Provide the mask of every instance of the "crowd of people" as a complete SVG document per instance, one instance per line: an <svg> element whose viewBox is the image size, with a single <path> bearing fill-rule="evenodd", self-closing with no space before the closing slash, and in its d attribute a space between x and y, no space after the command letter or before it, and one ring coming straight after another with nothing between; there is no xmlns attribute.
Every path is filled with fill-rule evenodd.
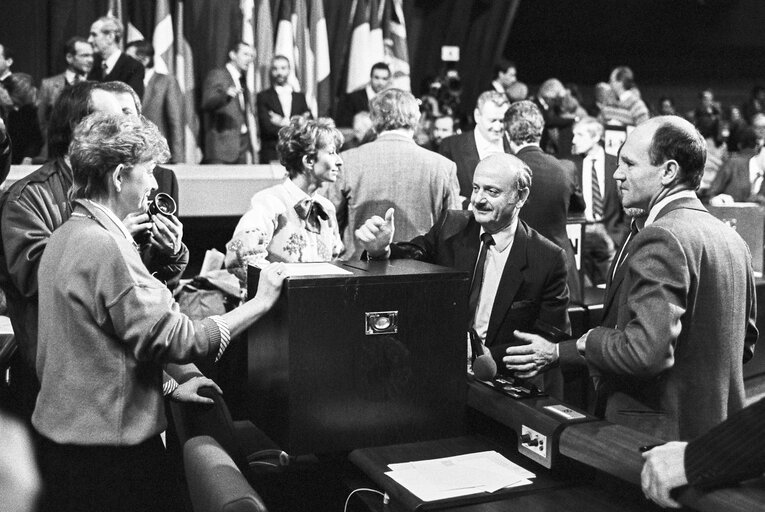
<svg viewBox="0 0 765 512"><path fill-rule="evenodd" d="M165 429L164 400L207 401L197 390L214 384L193 363L215 364L230 343L274 305L285 277L285 262L411 258L461 269L471 275L466 332L475 342L473 357L492 357L500 371L559 398L568 374L587 371L595 388L590 410L603 418L670 442L647 452L642 484L646 496L662 506L680 506L669 493L676 486L720 484L765 472L765 449L754 426L762 422L764 401L746 408L742 365L752 357L758 334L752 260L744 240L703 206L759 199L764 173L765 90L756 89L738 118L715 102L711 90L700 93L699 106L685 118L672 112L672 100L662 99L661 114L652 117L629 67L614 67L608 83L598 84L594 109L584 109L575 89L554 78L543 82L534 96L518 81L515 63L502 62L472 111L473 130L440 98L418 100L410 92L390 87L390 70L383 62L372 66L368 87L340 99L337 119L312 118L303 95L289 88L289 60L274 56L271 87L253 96L243 78L253 59L253 48L239 41L230 51L227 66L210 72L203 87L207 163L280 162L286 170L284 182L255 194L227 243L225 265L245 286L247 266L262 266L257 294L228 313L194 321L181 312L170 291L189 261L181 223L173 213L150 213L149 204L157 190L177 196L177 179L162 164L182 155L165 102L156 95L177 96L177 84L153 71L151 44L140 41L121 51L122 26L109 16L93 22L89 36L67 42L67 71L44 81L38 97L27 79L11 72L12 52L0 44L0 82L13 101L0 124L0 176L19 158L42 157L44 165L11 186L0 198L0 280L19 349L11 380L19 412L32 426L44 490L40 510L77 510L86 502L94 510L174 510L160 433ZM572 340L568 306L582 299L582 283L606 286L601 325ZM566 229L572 217L583 224L588 244L581 248L581 274ZM35 122L45 132L36 150L28 150L19 115ZM628 127L616 151L603 146L608 126Z"/></svg>

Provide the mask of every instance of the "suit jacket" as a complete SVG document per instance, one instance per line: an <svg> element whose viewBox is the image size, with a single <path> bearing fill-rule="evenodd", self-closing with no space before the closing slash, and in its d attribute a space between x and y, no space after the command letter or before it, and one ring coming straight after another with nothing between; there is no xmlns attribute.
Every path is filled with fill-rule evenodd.
<svg viewBox="0 0 765 512"><path fill-rule="evenodd" d="M143 80L145 72L143 65L135 59L122 52L119 57L110 73L105 76L102 66L103 59L97 58L91 71L88 76L89 80L94 80L99 82L118 81L123 82L131 86L141 99L144 94L144 85Z"/></svg>
<svg viewBox="0 0 765 512"><path fill-rule="evenodd" d="M580 278L576 268L574 251L566 231L567 217L572 190L565 168L556 158L543 152L538 146L527 146L518 151L516 156L528 165L533 174L531 190L528 199L520 212L520 218L526 222L543 236L551 240L566 252L566 258L569 271L568 283L572 301L580 301L582 296Z"/></svg>
<svg viewBox="0 0 765 512"><path fill-rule="evenodd" d="M369 111L369 101L367 95L366 88L363 88L344 95L338 105L336 118L338 126L345 127L351 127L353 124L353 117L358 113L364 111Z"/></svg>
<svg viewBox="0 0 765 512"><path fill-rule="evenodd" d="M44 155L47 155L47 132L48 124L52 110L54 104L61 92L67 84L64 73L43 79L38 94L38 121L42 135L45 141L45 146Z"/></svg>
<svg viewBox="0 0 765 512"><path fill-rule="evenodd" d="M576 120L572 117L567 117L561 116L559 107L543 104L536 95L533 100L540 110L544 119L544 128L540 142L540 146L544 151L559 156L564 155L566 156L571 155L571 141L573 133L570 129ZM560 133L565 130L564 136Z"/></svg>
<svg viewBox="0 0 765 512"><path fill-rule="evenodd" d="M603 324L588 334L585 357L592 373L600 382L599 392L607 398L605 415L607 419L667 440L687 440L704 433L744 406L743 363L751 358L757 337L755 286L749 250L741 237L706 211L697 198L682 198L669 203L659 214L655 222L641 230L627 245L629 255L608 286L604 303Z"/></svg>
<svg viewBox="0 0 765 512"><path fill-rule="evenodd" d="M618 164L616 157L605 153L604 177L605 175L605 192L603 196L604 208L602 221L612 239L617 247L621 246L629 230L629 227L626 221L626 216L622 207L618 192L617 182L613 178L613 174ZM581 190L583 179L583 155L576 155L566 159L574 164L575 168L574 176L576 180L577 187ZM572 206L571 210L580 213L584 214L584 208L578 211ZM588 168L587 172L592 172Z"/></svg>
<svg viewBox="0 0 765 512"><path fill-rule="evenodd" d="M736 413L704 435L690 442L687 446L685 454L685 464L686 474L690 485L703 487L729 484L761 476L765 471L765 438L762 434L762 426L765 422L765 400L761 400Z"/></svg>
<svg viewBox="0 0 765 512"><path fill-rule="evenodd" d="M12 144L11 143L10 137L6 134L5 140L0 144L0 184L1 186L9 174L12 156L11 151Z"/></svg>
<svg viewBox="0 0 765 512"><path fill-rule="evenodd" d="M229 96L227 92L230 87L237 86L228 70L224 68L210 70L203 85L202 107L205 137L205 162L235 163L239 157L242 141L241 133L242 125L246 124L247 120L246 112L242 109L238 98Z"/></svg>
<svg viewBox="0 0 765 512"><path fill-rule="evenodd" d="M345 247L344 259L359 259L363 251L358 246L353 232L373 215L384 215L388 208L395 207L396 211L394 241L406 241L427 232L446 209L459 207L452 188L452 180L455 174L455 164L442 156L418 146L411 137L395 132L383 132L376 140L342 153L343 168L336 181L327 188L327 196L334 204Z"/></svg>
<svg viewBox="0 0 765 512"><path fill-rule="evenodd" d="M710 187L709 193L709 197L713 197L720 194L727 194L731 196L735 202L744 202L752 200L757 198L752 197L751 191L752 187L749 174L749 160L756 155L755 149L746 149L734 154L721 166ZM762 187L757 195L763 195Z"/></svg>
<svg viewBox="0 0 765 512"><path fill-rule="evenodd" d="M157 125L160 131L167 140L171 153L171 161L175 163L184 161L184 127L181 91L175 77L154 72L146 88L142 102L143 115Z"/></svg>
<svg viewBox="0 0 765 512"><path fill-rule="evenodd" d="M277 94L274 88L270 88L260 92L257 95L257 119L259 132L261 140L260 163L266 163L279 158L276 148L278 140L278 133L281 127L271 122L269 115L270 110L281 116L285 116ZM311 115L307 103L304 93L292 92L292 103L290 117L297 115Z"/></svg>
<svg viewBox="0 0 765 512"><path fill-rule="evenodd" d="M540 320L565 332L569 332L567 276L564 251L520 220L505 268L502 274L496 298L492 310L485 342L500 368L506 347L518 344L514 339L513 331L534 332L535 321ZM406 243L391 244L391 258L410 258L459 269L472 274L480 251L480 225L475 221L472 212L461 210L448 210L426 234L417 237ZM545 388L559 397L562 387L559 377L548 371L550 378L545 379ZM557 389L549 389L554 382Z"/></svg>

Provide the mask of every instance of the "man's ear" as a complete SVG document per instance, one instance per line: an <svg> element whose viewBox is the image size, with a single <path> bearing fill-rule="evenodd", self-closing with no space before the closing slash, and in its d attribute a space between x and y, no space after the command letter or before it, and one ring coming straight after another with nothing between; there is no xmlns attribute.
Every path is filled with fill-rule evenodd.
<svg viewBox="0 0 765 512"><path fill-rule="evenodd" d="M675 159L671 159L664 162L664 167L662 171L661 180L662 185L667 186L677 182L681 176L681 172L679 164Z"/></svg>
<svg viewBox="0 0 765 512"><path fill-rule="evenodd" d="M523 188L518 190L518 201L516 205L516 208L521 208L525 203L529 196L530 192L530 188L529 187L525 187Z"/></svg>
<svg viewBox="0 0 765 512"><path fill-rule="evenodd" d="M112 181L114 185L117 192L121 192L122 180L123 180L122 171L124 168L124 164L118 164L115 168L112 174Z"/></svg>

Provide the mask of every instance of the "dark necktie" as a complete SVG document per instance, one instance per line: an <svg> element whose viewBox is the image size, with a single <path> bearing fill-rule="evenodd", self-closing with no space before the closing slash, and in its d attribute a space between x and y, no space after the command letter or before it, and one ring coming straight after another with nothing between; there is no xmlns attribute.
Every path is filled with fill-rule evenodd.
<svg viewBox="0 0 765 512"><path fill-rule="evenodd" d="M593 217L597 220L602 219L604 208L603 201L596 165L596 160L592 159L591 178L592 200L592 211Z"/></svg>
<svg viewBox="0 0 765 512"><path fill-rule="evenodd" d="M242 74L239 79L243 96L244 98L245 112L249 112L250 94L248 89L246 75Z"/></svg>
<svg viewBox="0 0 765 512"><path fill-rule="evenodd" d="M294 209L300 218L306 221L306 229L311 232L318 233L320 232L320 218L326 221L330 220L328 216L321 205L316 202L309 199L305 199L295 204Z"/></svg>
<svg viewBox="0 0 765 512"><path fill-rule="evenodd" d="M629 247L630 243L637 234L639 230L637 224L637 222L633 219L630 227L630 231L625 241L620 250L613 268L613 272L609 275L609 282L615 276L619 269L626 259L630 251Z"/></svg>
<svg viewBox="0 0 765 512"><path fill-rule="evenodd" d="M488 248L495 243L491 234L485 233L481 235L482 244L478 259L475 267L470 289L469 300L469 308L471 324L475 315L479 302L484 274L484 270Z"/></svg>
<svg viewBox="0 0 765 512"><path fill-rule="evenodd" d="M106 62L104 61L102 61L101 66L102 70L101 74L102 78L105 78L107 75L107 69L108 67Z"/></svg>

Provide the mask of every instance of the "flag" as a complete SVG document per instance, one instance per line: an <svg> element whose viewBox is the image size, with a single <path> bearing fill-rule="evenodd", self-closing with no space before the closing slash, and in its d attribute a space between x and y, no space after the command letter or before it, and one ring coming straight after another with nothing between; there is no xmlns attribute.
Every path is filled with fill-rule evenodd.
<svg viewBox="0 0 765 512"><path fill-rule="evenodd" d="M402 0L386 0L386 5L383 25L385 48L385 61L389 64L392 74L392 86L411 91L409 57Z"/></svg>
<svg viewBox="0 0 765 512"><path fill-rule="evenodd" d="M199 163L201 159L201 151L198 143L199 125L199 120L196 112L193 58L191 48L186 39L184 31L184 1L178 1L177 6L175 50L175 75L183 96L183 103L185 130L184 138L185 144L184 159L185 163Z"/></svg>
<svg viewBox="0 0 765 512"><path fill-rule="evenodd" d="M121 0L109 0L108 5L107 16L114 17L122 21L123 17L123 8Z"/></svg>
<svg viewBox="0 0 765 512"><path fill-rule="evenodd" d="M386 6L386 0L370 0L370 30L368 52L368 56L370 63L366 71L367 78L371 72L371 68L375 63L384 61L385 51L383 33L384 10Z"/></svg>
<svg viewBox="0 0 765 512"><path fill-rule="evenodd" d="M156 4L155 25L152 40L152 44L155 50L154 63L154 68L156 72L163 74L173 74L173 44L174 40L173 31L173 25L168 0L157 0Z"/></svg>
<svg viewBox="0 0 765 512"><path fill-rule="evenodd" d="M308 101L308 105L313 115L316 116L315 85L315 64L312 52L310 46L310 42L307 5L305 0L293 0L292 23L294 39L294 72L300 85L300 90L303 91L307 99L312 98Z"/></svg>
<svg viewBox="0 0 765 512"><path fill-rule="evenodd" d="M270 0L258 0L257 13L255 17L255 23L256 45L257 53L254 65L255 70L254 85L252 91L256 92L261 91L269 87L270 83L270 63L274 53L274 34L273 21L271 10Z"/></svg>
<svg viewBox="0 0 765 512"><path fill-rule="evenodd" d="M330 79L330 59L326 20L324 13L322 0L314 0L311 4L311 9L309 18L311 30L310 37L310 49L313 54L315 65L315 71L314 75L316 84L315 90L316 110L313 110L317 116L324 116L328 114L331 98Z"/></svg>
<svg viewBox="0 0 765 512"><path fill-rule="evenodd" d="M300 91L300 85L297 79L296 73L295 52L295 38L293 30L292 15L292 0L280 0L279 5L277 26L276 39L274 47L274 55L283 55L290 63L291 73L288 82L295 91Z"/></svg>
<svg viewBox="0 0 765 512"><path fill-rule="evenodd" d="M374 62L369 56L369 49L371 45L370 36L370 5L369 0L354 0L353 6L355 7L353 23L348 61L348 67L346 87L346 91L350 93L355 90L365 87L368 82L369 72Z"/></svg>
<svg viewBox="0 0 765 512"><path fill-rule="evenodd" d="M242 41L254 48L255 47L254 24L254 15L255 5L254 0L240 0L240 9L242 13L243 24L242 29ZM257 126L252 108L246 112L248 131L253 151L257 153L260 149ZM247 103L249 105L255 105L253 94L255 83L255 66L254 63L248 67L246 78L247 88L250 94Z"/></svg>

